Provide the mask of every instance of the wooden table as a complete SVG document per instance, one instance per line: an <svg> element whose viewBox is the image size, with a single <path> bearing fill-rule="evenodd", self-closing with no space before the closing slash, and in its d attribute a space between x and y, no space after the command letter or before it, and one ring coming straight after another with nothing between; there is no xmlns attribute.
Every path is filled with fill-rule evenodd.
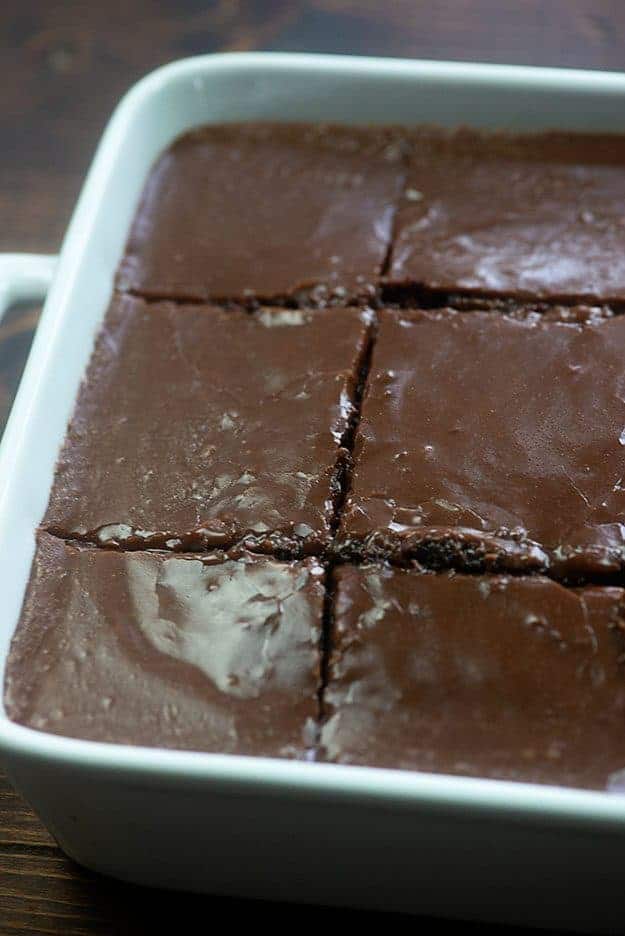
<svg viewBox="0 0 625 936"><path fill-rule="evenodd" d="M186 0L127 0L123 3L82 0L3 0L0 10L0 55L3 90L0 112L0 250L56 252L102 128L121 94L144 73L169 60L212 51L259 49L385 55L608 69L625 68L625 5L619 0L309 0L225 0L209 3ZM192 927L187 914L195 909L209 928L212 914L222 911L233 926L254 919L255 925L289 923L297 927L302 911L288 906L175 895L123 885L85 872L66 859L41 824L0 773L0 933L111 934L155 932L165 925ZM0 326L0 433L8 413L38 317L38 308L14 309ZM306 909L307 922L323 926L331 922L360 925L365 915L347 911ZM479 932L490 928L461 923L452 925L452 932ZM430 932L442 931L442 923L422 921Z"/></svg>

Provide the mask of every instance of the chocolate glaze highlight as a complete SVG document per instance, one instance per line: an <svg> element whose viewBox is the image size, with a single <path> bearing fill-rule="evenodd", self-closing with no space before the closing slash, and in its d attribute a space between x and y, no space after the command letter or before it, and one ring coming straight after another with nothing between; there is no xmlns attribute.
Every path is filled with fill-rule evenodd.
<svg viewBox="0 0 625 936"><path fill-rule="evenodd" d="M413 557L432 566L448 565L468 569L550 570L553 576L583 578L614 575L625 565L625 408L623 354L625 343L625 318L609 316L597 309L553 309L547 314L439 311L383 311L354 452L354 470L341 528L341 547L347 555Z"/></svg>
<svg viewBox="0 0 625 936"><path fill-rule="evenodd" d="M543 577L436 575L372 565L360 567L342 566L336 572L335 627L325 699L326 720L320 737L325 758L338 762L597 788L622 789L625 784L625 682L623 670L624 633L622 615L623 590L618 588L567 589Z"/></svg>
<svg viewBox="0 0 625 936"><path fill-rule="evenodd" d="M255 550L295 553L321 552L328 545L344 459L343 438L349 427L361 361L367 346L370 321L367 311L343 309L338 317L330 310L258 310L255 314L200 305L149 304L132 297L116 297L110 308L80 392L58 466L44 526L54 534L114 547L133 548L202 549L244 542Z"/></svg>
<svg viewBox="0 0 625 936"><path fill-rule="evenodd" d="M393 131L304 124L240 124L209 127L184 135L162 155L149 176L118 277L118 287L150 297L256 303L289 302L302 305L334 303L338 304L372 297L389 248L396 203L404 183L404 145Z"/></svg>
<svg viewBox="0 0 625 936"><path fill-rule="evenodd" d="M414 133L405 191L398 210L388 283L409 287L555 301L622 302L625 297L625 220L622 208L625 198L625 136L558 133L516 135L463 129L456 132L430 129Z"/></svg>
<svg viewBox="0 0 625 936"><path fill-rule="evenodd" d="M13 640L5 682L5 704L10 718L32 728L92 740L196 750L304 758L312 756L315 740L324 572L316 559L287 563L243 553L236 560L221 556L185 556L154 552L118 552L68 544L41 533L20 626Z"/></svg>

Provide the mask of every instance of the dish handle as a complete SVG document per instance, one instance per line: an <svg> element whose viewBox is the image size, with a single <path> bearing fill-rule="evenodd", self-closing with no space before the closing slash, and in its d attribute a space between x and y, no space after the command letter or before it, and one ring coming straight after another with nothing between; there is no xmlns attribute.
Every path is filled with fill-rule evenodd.
<svg viewBox="0 0 625 936"><path fill-rule="evenodd" d="M58 259L56 255L47 255L20 253L0 253L0 321L8 309L17 302L44 300L53 278Z"/></svg>

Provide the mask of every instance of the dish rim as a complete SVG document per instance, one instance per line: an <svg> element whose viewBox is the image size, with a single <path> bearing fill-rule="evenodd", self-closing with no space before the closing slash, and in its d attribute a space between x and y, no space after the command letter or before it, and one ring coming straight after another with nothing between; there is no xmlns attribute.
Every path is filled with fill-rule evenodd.
<svg viewBox="0 0 625 936"><path fill-rule="evenodd" d="M40 764L85 770L153 782L159 779L180 784L212 784L259 794L354 799L405 808L442 808L529 819L539 818L614 827L625 826L625 799L622 794L516 782L336 764L310 763L246 756L161 749L88 741L37 731L12 722L0 704L0 748L8 762L11 757ZM17 451L29 430L39 378L45 371L53 336L75 284L95 222L96 212L120 148L131 125L151 95L158 93L169 82L185 79L203 81L218 70L266 67L286 72L315 69L355 77L375 71L380 77L401 75L453 86L466 79L478 85L547 91L596 91L625 98L625 74L571 69L300 53L246 52L195 56L164 65L139 80L121 99L107 125L93 159L62 244L58 264L0 448L0 512Z"/></svg>

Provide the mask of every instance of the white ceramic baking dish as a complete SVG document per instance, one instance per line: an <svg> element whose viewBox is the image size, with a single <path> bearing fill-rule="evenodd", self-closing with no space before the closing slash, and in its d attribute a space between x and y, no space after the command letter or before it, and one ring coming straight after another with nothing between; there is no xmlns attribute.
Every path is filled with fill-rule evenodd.
<svg viewBox="0 0 625 936"><path fill-rule="evenodd" d="M145 884L218 893L410 911L611 932L624 930L622 858L625 848L625 796L404 772L108 745L53 736L15 725L0 713L0 756L6 771L68 854L91 869ZM0 261L0 303L49 293L0 452L0 669L4 662L20 610L34 548L34 530L45 509L56 458L91 347L111 293L114 275L140 191L152 160L178 133L207 122L249 120L330 120L342 122L426 122L537 129L547 127L625 131L625 74L342 57L270 54L200 56L155 71L133 88L119 105L102 139L58 258L6 255Z"/></svg>

